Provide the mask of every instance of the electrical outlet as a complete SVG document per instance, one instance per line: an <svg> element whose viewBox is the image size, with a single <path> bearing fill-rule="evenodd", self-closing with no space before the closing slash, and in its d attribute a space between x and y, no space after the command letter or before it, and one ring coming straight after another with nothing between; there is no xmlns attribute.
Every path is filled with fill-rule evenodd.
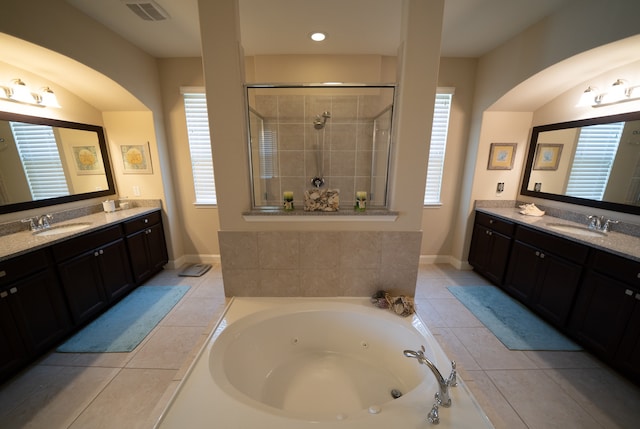
<svg viewBox="0 0 640 429"><path fill-rule="evenodd" d="M136 185L134 186L133 187L133 194L136 196L140 196L140 187Z"/></svg>
<svg viewBox="0 0 640 429"><path fill-rule="evenodd" d="M497 183L497 187L496 189L498 193L503 192L504 190L504 182L499 182Z"/></svg>

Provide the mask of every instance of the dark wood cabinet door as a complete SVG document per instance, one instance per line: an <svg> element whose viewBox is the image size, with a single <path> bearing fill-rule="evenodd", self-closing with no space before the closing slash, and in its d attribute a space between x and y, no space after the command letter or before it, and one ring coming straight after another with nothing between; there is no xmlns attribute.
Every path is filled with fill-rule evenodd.
<svg viewBox="0 0 640 429"><path fill-rule="evenodd" d="M468 259L469 264L473 266L478 272L482 274L486 271L488 263L488 257L490 253L491 243L491 237L489 234L489 229L479 224L474 224L473 232Z"/></svg>
<svg viewBox="0 0 640 429"><path fill-rule="evenodd" d="M39 353L46 350L67 334L71 327L70 316L65 303L60 286L54 272L48 269L13 284L17 292L10 296L15 318L23 339L30 352Z"/></svg>
<svg viewBox="0 0 640 429"><path fill-rule="evenodd" d="M541 264L540 251L536 248L519 241L515 241L512 247L510 260L505 283L505 289L515 297L527 305L531 305L538 280L539 266Z"/></svg>
<svg viewBox="0 0 640 429"><path fill-rule="evenodd" d="M618 351L615 360L616 365L622 369L627 374L638 383L640 383L640 293L635 291L634 296L635 304L626 329L622 337Z"/></svg>
<svg viewBox="0 0 640 429"><path fill-rule="evenodd" d="M539 256L541 260L539 277L538 278L539 284L533 297L532 304L533 308L548 321L560 328L565 329L568 319L580 281L582 271L582 267L569 261L541 252Z"/></svg>
<svg viewBox="0 0 640 429"><path fill-rule="evenodd" d="M99 265L103 284L106 296L109 302L119 299L131 290L134 286L131 269L124 240L121 239L104 246L98 250L99 256L97 260Z"/></svg>
<svg viewBox="0 0 640 429"><path fill-rule="evenodd" d="M27 350L20 336L19 331L10 308L9 301L10 294L8 289L0 292L0 382L9 376L13 370L21 365L27 357Z"/></svg>
<svg viewBox="0 0 640 429"><path fill-rule="evenodd" d="M155 273L162 269L164 265L168 262L167 248L166 246L163 228L161 223L153 225L149 228L149 232L147 234L147 241L149 252L149 259L151 267L151 271Z"/></svg>
<svg viewBox="0 0 640 429"><path fill-rule="evenodd" d="M59 264L59 272L73 319L76 325L81 324L87 321L107 306L107 300L102 283L101 271L98 262L98 258L99 254L97 250L84 253Z"/></svg>
<svg viewBox="0 0 640 429"><path fill-rule="evenodd" d="M497 285L503 285L503 284L511 247L511 238L494 231L491 232L491 244L488 256L488 262L486 268L486 277Z"/></svg>
<svg viewBox="0 0 640 429"><path fill-rule="evenodd" d="M634 305L634 300L630 298L629 293L634 294L625 284L596 272L590 271L585 277L577 297L569 328L572 335L580 342L600 357L608 361L612 360L615 355L625 330Z"/></svg>
<svg viewBox="0 0 640 429"><path fill-rule="evenodd" d="M127 245L131 262L131 267L133 274L135 283L139 284L151 275L151 265L149 256L146 234L147 228L134 234L127 236Z"/></svg>

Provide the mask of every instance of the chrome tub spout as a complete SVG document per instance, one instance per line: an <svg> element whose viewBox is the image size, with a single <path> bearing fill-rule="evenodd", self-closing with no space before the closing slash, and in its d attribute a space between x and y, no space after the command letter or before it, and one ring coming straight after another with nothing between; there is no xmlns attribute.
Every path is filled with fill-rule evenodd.
<svg viewBox="0 0 640 429"><path fill-rule="evenodd" d="M456 365L454 361L451 362L452 370L447 379L444 378L433 362L430 361L424 354L425 350L424 346L421 346L421 350L417 351L408 350L404 350L404 356L417 359L419 363L427 366L433 373L439 385L439 392L436 392L435 396L437 405L445 407L451 407L451 400L449 390L450 387L456 386L457 382L456 369Z"/></svg>

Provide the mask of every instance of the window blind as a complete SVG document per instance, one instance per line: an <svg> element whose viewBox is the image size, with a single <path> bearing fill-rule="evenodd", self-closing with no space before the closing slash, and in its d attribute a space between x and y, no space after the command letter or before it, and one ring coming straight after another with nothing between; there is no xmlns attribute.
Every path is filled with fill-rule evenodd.
<svg viewBox="0 0 640 429"><path fill-rule="evenodd" d="M215 185L208 117L206 98L205 92L183 92L189 145L196 200L196 204L217 204L216 189Z"/></svg>
<svg viewBox="0 0 640 429"><path fill-rule="evenodd" d="M69 190L54 133L50 126L17 122L10 122L13 135L33 199L38 200L69 195Z"/></svg>
<svg viewBox="0 0 640 429"><path fill-rule="evenodd" d="M438 92L436 95L432 131L426 182L424 200L424 205L437 205L441 203L441 190L447 139L452 97L454 93L454 88L439 88Z"/></svg>
<svg viewBox="0 0 640 429"><path fill-rule="evenodd" d="M566 191L567 195L575 197L601 200L604 194L624 126L624 122L602 124L583 127L580 133Z"/></svg>

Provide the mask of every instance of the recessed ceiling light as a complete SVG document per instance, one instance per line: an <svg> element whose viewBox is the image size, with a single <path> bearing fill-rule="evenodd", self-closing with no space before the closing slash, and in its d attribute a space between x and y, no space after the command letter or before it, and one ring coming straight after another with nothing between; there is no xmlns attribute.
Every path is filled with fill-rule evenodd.
<svg viewBox="0 0 640 429"><path fill-rule="evenodd" d="M327 36L326 33L320 32L312 32L314 33L310 33L309 37L314 41L319 42L325 40Z"/></svg>

